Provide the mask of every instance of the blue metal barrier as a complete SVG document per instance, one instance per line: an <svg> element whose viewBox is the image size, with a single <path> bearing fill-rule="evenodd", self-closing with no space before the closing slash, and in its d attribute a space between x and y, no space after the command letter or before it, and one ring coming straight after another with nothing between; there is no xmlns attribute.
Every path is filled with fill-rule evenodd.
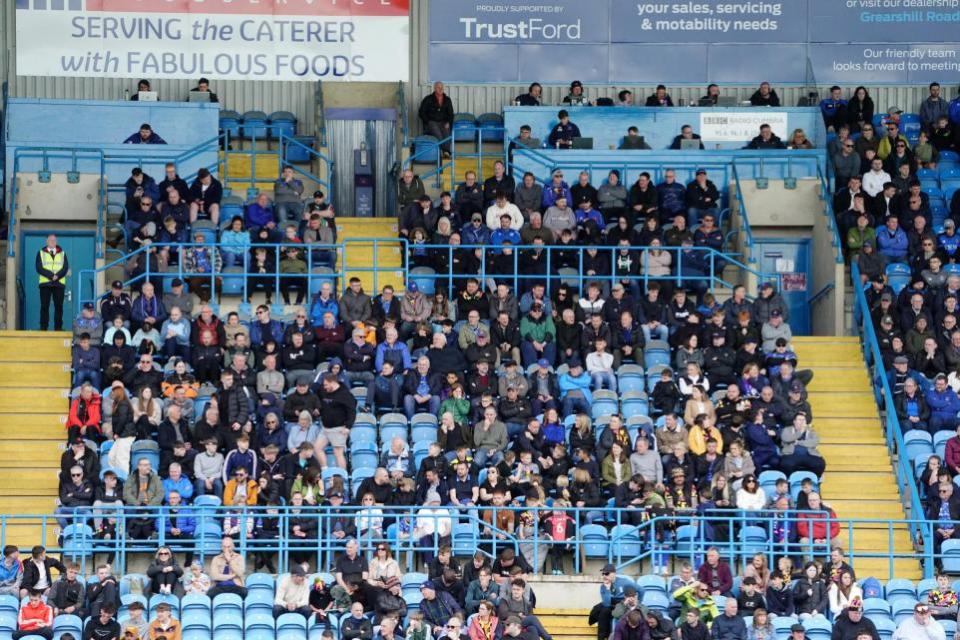
<svg viewBox="0 0 960 640"><path fill-rule="evenodd" d="M907 499L911 514L915 518L923 516L924 512L918 489L918 484L912 461L908 459L906 446L898 419L892 391L889 385L872 318L861 281L859 268L855 262L851 266L851 278L854 295L853 313L854 323L861 337L861 345L871 382L877 395L881 398L881 409L887 447L891 455L895 457L894 470L901 495ZM923 550L924 577L932 577L934 569L933 537L932 528L934 523L911 520L909 528L912 540L922 542Z"/></svg>
<svg viewBox="0 0 960 640"><path fill-rule="evenodd" d="M828 512L818 512L818 519L810 519L811 511L743 511L726 509L696 513L690 510L665 511L655 509L602 507L560 508L549 497L545 504L535 507L515 503L501 507L442 507L438 508L377 506L384 523L382 528L357 535L363 552L368 554L377 543L388 542L405 572L417 569L417 554L436 551L441 544L452 544L458 556L469 556L478 550L494 558L506 547L524 554L538 573L543 567L550 547L564 546L575 573L583 572L587 560L614 564L619 570L640 568L646 562L660 572L676 562L686 561L697 567L709 548L716 548L734 565L745 566L757 552L767 556L769 566L776 566L776 559L782 555L823 558L829 555L831 542L776 542L777 530L786 525L795 531L799 524L816 522L830 528L836 525L847 529L841 540L852 563L865 558L885 558L889 563L888 577L895 577L895 561L915 557L914 553L898 553L893 543L896 530L905 525L929 530L931 523L912 521L831 518ZM0 544L7 545L9 527L24 521L40 522L41 539L36 541L50 552L62 551L64 558L92 567L94 554L113 553L122 572L131 553L154 553L158 546L169 546L175 551L194 551L201 560L219 553L220 534L229 523L240 555L279 553L279 566L288 566L290 553L306 553L317 570L330 569L348 539L333 537L334 521L370 518L369 508L358 506L305 506L295 509L288 506L265 507L187 506L178 515L197 518L196 535L186 538L171 539L163 526L168 507L84 507L51 515L0 515ZM878 552L858 550L853 532L860 526L888 531L889 550ZM572 518L573 535L563 540L553 540L541 518L555 511ZM499 510L512 512L518 522L523 513L533 515L523 532L498 529L490 513ZM315 519L318 533L315 538L292 538L287 520L294 515ZM109 540L94 539L87 522L94 517L115 517L117 537ZM133 539L126 534L128 521L137 518L154 521L156 535L148 540ZM275 522L279 530L275 536L261 535L264 520ZM418 522L432 525L432 534L417 536ZM749 539L736 533L749 526L756 535ZM64 518L70 526L60 531L54 517ZM436 532L441 527L452 534L443 540Z"/></svg>
<svg viewBox="0 0 960 640"><path fill-rule="evenodd" d="M472 152L458 151L453 130L451 135L437 142L437 155L436 166L420 175L421 179L435 177L434 187L442 187L442 175L449 169L453 186L461 176L456 166L459 159L462 169L464 160L476 160L476 169L478 180L481 184L484 180L484 159L496 158L502 160L506 166L508 160L507 153L508 146L505 144L502 151L491 152L483 150L484 136L488 135L492 141L499 141L505 139L505 127L466 125L457 128L457 133L467 132L472 135L476 150ZM444 145L450 145L449 161L445 162L440 149ZM410 168L416 156L412 154L403 164L403 169ZM474 163L470 163L471 171ZM415 139L412 144L417 144Z"/></svg>

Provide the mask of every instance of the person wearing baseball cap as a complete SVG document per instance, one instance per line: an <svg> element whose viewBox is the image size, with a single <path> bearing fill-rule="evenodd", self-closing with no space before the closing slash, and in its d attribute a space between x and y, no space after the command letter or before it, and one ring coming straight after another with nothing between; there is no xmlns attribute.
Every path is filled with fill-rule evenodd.
<svg viewBox="0 0 960 640"><path fill-rule="evenodd" d="M124 323L129 323L132 312L132 302L130 296L123 291L123 284L119 279L112 282L109 295L105 298L101 304L101 316L105 323L112 323L115 317L119 315L123 318Z"/></svg>
<svg viewBox="0 0 960 640"><path fill-rule="evenodd" d="M856 596L850 600L849 606L834 617L832 640L857 640L864 631L868 632L873 639L879 639L879 635L875 625L870 619L864 616L862 597ZM905 640L910 637L919 639L925 636L900 636ZM943 640L944 636L939 636Z"/></svg>

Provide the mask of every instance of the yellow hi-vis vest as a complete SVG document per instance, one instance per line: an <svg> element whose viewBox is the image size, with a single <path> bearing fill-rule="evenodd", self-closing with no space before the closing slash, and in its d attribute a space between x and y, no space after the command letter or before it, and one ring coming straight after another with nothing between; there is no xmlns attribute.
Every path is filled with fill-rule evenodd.
<svg viewBox="0 0 960 640"><path fill-rule="evenodd" d="M61 251L52 256L45 248L40 250L41 263L44 269L57 274L64 266L65 252ZM42 285L51 282L51 279L42 274L39 274L39 284ZM57 283L63 284L62 278Z"/></svg>

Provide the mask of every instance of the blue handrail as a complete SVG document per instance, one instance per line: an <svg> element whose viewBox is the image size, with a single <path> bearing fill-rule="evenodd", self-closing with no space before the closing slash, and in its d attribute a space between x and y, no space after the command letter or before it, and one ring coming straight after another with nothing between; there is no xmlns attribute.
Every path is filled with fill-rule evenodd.
<svg viewBox="0 0 960 640"><path fill-rule="evenodd" d="M832 191L829 187L829 180L824 174L823 167L818 165L818 177L820 181L821 198L824 202L824 214L826 218L827 224L832 233L832 241L835 251L834 261L838 264L843 264L844 260L843 253L843 240L840 236L833 207ZM832 165L826 163L828 168Z"/></svg>
<svg viewBox="0 0 960 640"><path fill-rule="evenodd" d="M873 387L880 402L887 447L891 455L896 457L894 468L900 492L907 500L913 518L923 517L924 511L912 462L906 455L906 448L893 397L884 366L884 362L861 280L859 267L854 261L851 265L851 279L854 296L853 312L854 324L860 333L863 353ZM918 526L911 522L910 531L913 540L922 540L924 549L924 570L926 578L933 576L933 537L931 528Z"/></svg>
<svg viewBox="0 0 960 640"><path fill-rule="evenodd" d="M295 173L305 177L323 187L327 193L328 200L332 200L332 190L335 183L334 177L335 163L329 156L305 144L293 137L281 132L278 138L280 149L278 157L278 177L284 166L290 166ZM287 159L287 155L291 147L305 152L311 158L310 165L315 159L327 168L327 180L321 179L311 172L304 170Z"/></svg>
<svg viewBox="0 0 960 640"><path fill-rule="evenodd" d="M543 567L548 550L555 545L569 545L575 573L583 572L586 559L614 563L620 570L646 562L665 569L675 560L687 560L696 566L708 548L715 547L735 565L745 566L756 552L766 555L771 566L780 555L824 557L829 554L830 542L775 542L774 537L777 526L811 524L811 511L767 511L718 510L700 513L682 509L668 514L642 509L627 509L611 506L557 508L549 501L538 508L516 503L498 508L518 516L526 511L538 516L557 509L572 518L573 537L555 542L544 529L540 517L533 517L525 536L498 529L482 519L485 508L445 508L438 513L420 514L422 507L377 506L385 520L398 523L398 527L373 528L358 538L366 554L379 542L390 542L396 559L409 571L416 569L415 553L437 550L440 536L397 535L400 524L415 530L418 521L452 532L452 544L456 555L471 555L478 549L495 558L504 547L522 551L536 571ZM164 529L169 507L117 507L113 505L66 510L56 515L0 515L0 544L7 545L8 527L26 520L41 523L41 539L35 542L84 565L97 553L116 553L119 567L125 571L128 553L153 552L159 546L170 546L176 551L195 551L201 558L218 553L222 523L236 524L237 551L242 555L260 552L280 554L279 566L285 566L290 551L313 554L318 570L330 568L346 542L331 535L335 520L357 521L367 508L360 506L304 506L295 511L290 506L264 507L201 506L187 508L178 515L196 518L196 536L171 540ZM917 556L897 550L892 543L896 530L907 525L927 529L932 523L908 520L834 518L825 510L815 522L830 528L836 525L847 528L844 542L851 562L871 557L888 560L888 577L895 577L895 561ZM853 531L863 527L886 530L890 544L887 550L867 551L857 546ZM156 537L146 541L127 538L126 520L133 518L156 519ZM92 516L117 518L117 537L109 540L96 540L86 522ZM292 538L286 520L294 515L316 520L317 535L308 539ZM262 525L265 520L276 520L280 528L276 538L253 536L251 530ZM717 530L743 530L745 526L758 527L750 532L762 533L765 539L718 536ZM664 530L678 531L683 526L689 537L671 542L661 541ZM57 542L54 517L65 520L62 543ZM602 529L592 529L592 523L603 523ZM503 536L484 535L486 530ZM345 485L348 481L346 471L342 469Z"/></svg>
<svg viewBox="0 0 960 640"><path fill-rule="evenodd" d="M473 152L458 151L454 132L449 136L437 142L437 154L436 167L425 172L419 176L423 179L436 176L434 185L439 188L442 184L441 180L444 172L449 168L453 184L458 179L457 162L458 156L461 160L470 159L477 159L476 172L481 183L485 180L483 161L485 157L495 157L502 160L506 166L508 162L508 145L505 144L503 150L495 152L484 152L483 145L484 133L490 134L495 138L504 137L506 132L504 127L469 125L461 124L455 133L472 132L473 140L477 150ZM448 162L444 163L440 148L444 145L450 145L450 158ZM413 164L414 154L404 161L402 168L407 169Z"/></svg>
<svg viewBox="0 0 960 640"><path fill-rule="evenodd" d="M761 282L771 281L779 290L780 274L766 274L742 262L732 255L709 247L631 246L630 251L641 252L641 273L635 276L625 276L612 273L608 275L590 275L585 273L583 261L584 252L591 249L610 254L612 266L621 247L603 246L511 245L513 260L513 271L507 274L493 273L488 263L490 259L488 251L498 247L489 245L463 244L454 245L414 244L406 240L407 251L426 250L436 256L446 252L446 264L453 264L454 253L463 250L467 251L482 250L480 257L480 270L478 274L454 274L451 270L444 273L433 272L407 263L406 276L408 281L421 279L439 282L445 281L448 289L452 291L454 282L462 282L469 278L477 278L483 283L489 279L512 280L514 290L521 291L523 283L531 281L545 281L549 287L558 282L575 281L580 292L585 289L584 284L595 282L605 283L610 286L619 281L630 280L646 287L651 282L667 282L675 285L695 283L708 289L720 287L730 288L738 284L723 280L723 264L729 264L744 272L752 274ZM650 276L647 251L657 249L672 255L670 276ZM546 254L544 274L524 273L520 266L521 254L532 251L540 251ZM688 251L698 255L707 266L709 270L702 275L681 275L684 255ZM562 274L557 272L558 259L554 254L575 252L579 255L575 274Z"/></svg>

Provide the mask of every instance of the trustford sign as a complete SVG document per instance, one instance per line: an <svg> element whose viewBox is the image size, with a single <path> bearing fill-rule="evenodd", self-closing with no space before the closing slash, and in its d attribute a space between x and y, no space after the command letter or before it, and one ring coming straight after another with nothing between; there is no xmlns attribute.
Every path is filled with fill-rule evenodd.
<svg viewBox="0 0 960 640"><path fill-rule="evenodd" d="M429 0L429 75L434 79L468 82L569 82L572 74L582 81L600 83L756 83L759 78L782 83L918 83L960 74L960 0L553 0L549 2L523 1Z"/></svg>

